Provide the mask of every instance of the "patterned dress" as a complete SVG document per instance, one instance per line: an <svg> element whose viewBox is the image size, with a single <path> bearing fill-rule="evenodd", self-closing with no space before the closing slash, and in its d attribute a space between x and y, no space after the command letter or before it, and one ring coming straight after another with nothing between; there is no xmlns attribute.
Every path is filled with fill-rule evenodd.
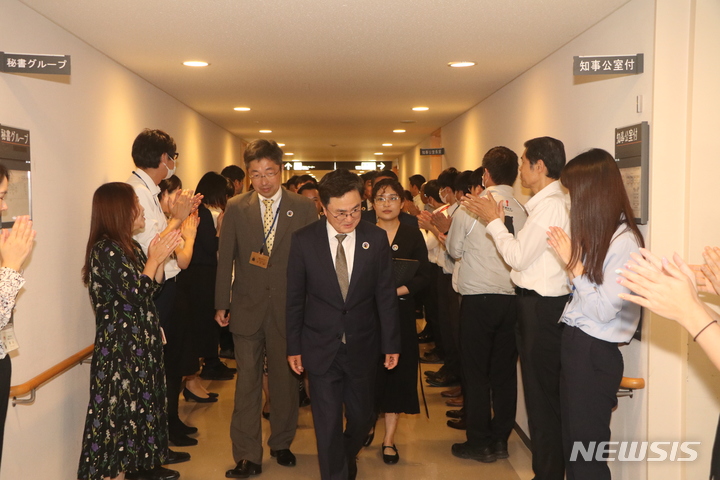
<svg viewBox="0 0 720 480"><path fill-rule="evenodd" d="M135 252L141 264L133 264L118 245L106 238L95 244L90 254L89 290L96 316L96 337L91 369L90 396L83 437L78 478L84 480L100 480L104 477L116 477L119 473L151 469L162 464L168 454L166 388L164 376L162 341L153 295L161 285L141 273L146 259L139 245L135 243Z"/></svg>

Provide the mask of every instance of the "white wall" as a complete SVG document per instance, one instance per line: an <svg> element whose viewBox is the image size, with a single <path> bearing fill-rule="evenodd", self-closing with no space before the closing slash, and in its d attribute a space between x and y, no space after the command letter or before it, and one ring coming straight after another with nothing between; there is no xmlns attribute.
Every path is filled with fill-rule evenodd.
<svg viewBox="0 0 720 480"><path fill-rule="evenodd" d="M442 144L447 164L462 170L478 168L485 152L495 146L504 145L522 154L524 140L546 135L561 139L565 144L568 159L589 148L598 147L614 153L614 128L652 120L655 4L654 0L633 0L573 40L494 94L442 128ZM645 73L640 75L601 77L573 77L572 72L573 55L633 54L645 53ZM647 402L645 392L639 390L633 399L621 398L612 422L613 440L644 440L647 435ZM622 348L626 376L648 377L647 342L635 342ZM611 465L615 478L646 478L645 463L619 464ZM416 167L418 146L401 157L401 169L410 175ZM524 402L520 399L517 418L518 423L527 433L527 419L524 409ZM516 194L523 202L529 197L517 182ZM636 110L636 99L642 95L644 108L640 114ZM648 229L643 226L643 232L647 237Z"/></svg>
<svg viewBox="0 0 720 480"><path fill-rule="evenodd" d="M133 168L130 150L134 137L145 127L164 129L176 139L180 156L178 174L189 188L193 188L203 173L236 162L240 165L243 145L240 140L15 0L0 0L0 48L6 52L64 54L72 55L72 73L71 77L0 74L0 124L26 129L31 131L33 218L38 233L35 250L25 270L27 284L19 297L16 313L16 328L21 350L13 356L13 384L20 384L94 342L94 320L87 293L79 279L89 224L92 191L106 181L125 181ZM76 478L81 435L88 395L89 366L77 367L40 389L35 405L10 408L5 432L5 448L0 479Z"/></svg>

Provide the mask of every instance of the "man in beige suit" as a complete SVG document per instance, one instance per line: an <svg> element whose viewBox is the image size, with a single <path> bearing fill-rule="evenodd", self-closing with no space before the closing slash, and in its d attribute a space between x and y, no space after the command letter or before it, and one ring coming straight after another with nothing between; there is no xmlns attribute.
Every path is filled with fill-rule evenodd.
<svg viewBox="0 0 720 480"><path fill-rule="evenodd" d="M220 236L215 302L217 322L222 326L229 325L233 337L238 371L233 415L231 425L231 437L236 467L226 472L227 478L243 478L260 473L263 453L261 423L263 353L267 353L269 389L273 404L270 418L271 432L268 442L270 453L280 465L295 466L296 460L290 449L296 430L298 418L298 381L287 364L285 331L286 277L291 237L294 231L318 219L316 208L311 200L281 188L283 152L275 141L255 140L248 145L244 154L245 165L255 191L234 197L227 204ZM235 273L234 282L232 278L233 265Z"/></svg>

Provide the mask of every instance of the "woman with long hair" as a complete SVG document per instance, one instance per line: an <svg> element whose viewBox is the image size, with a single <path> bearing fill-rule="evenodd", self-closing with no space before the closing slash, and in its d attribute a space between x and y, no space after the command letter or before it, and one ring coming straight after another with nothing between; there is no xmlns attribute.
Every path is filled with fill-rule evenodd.
<svg viewBox="0 0 720 480"><path fill-rule="evenodd" d="M566 165L561 174L561 182L569 191L571 202L569 235L559 227L550 227L548 242L565 264L573 292L560 320L565 324L562 335L561 352L560 404L567 475L568 480L611 479L607 462L594 455L588 460L576 453L580 445L585 452L594 444L609 441L611 413L617 404L616 394L623 375L623 361L618 344L630 342L640 320L640 307L619 297L629 291L617 282L618 272L644 244L642 236L635 223L632 209L614 158L604 150L592 149L577 156Z"/></svg>
<svg viewBox="0 0 720 480"><path fill-rule="evenodd" d="M157 236L150 244L147 258L138 243L133 240L133 233L145 227L144 212L131 185L117 182L100 185L93 197L90 232L82 275L83 282L88 287L96 317L96 336L91 368L90 397L83 436L78 478L83 480L124 479L126 472L147 471L174 473L161 467L168 454L166 391L163 363L162 335L153 296L160 287L164 278L163 263L180 243L180 230L173 231L162 237Z"/></svg>
<svg viewBox="0 0 720 480"><path fill-rule="evenodd" d="M401 355L397 367L391 370L381 367L382 361L378 364L376 397L378 412L384 413L385 433L382 444L382 458L386 464L396 464L399 460L399 454L395 442L395 435L400 413L416 414L420 412L417 391L417 384L419 353L414 296L429 284L431 271L425 239L419 229L400 223L399 216L403 202L403 188L397 180L388 178L378 181L374 186L372 192L373 207L376 213L378 227L386 231L393 258L418 261L419 265L413 277L405 284L397 286L397 294L400 316ZM369 446L374 436L374 427L364 445Z"/></svg>
<svg viewBox="0 0 720 480"><path fill-rule="evenodd" d="M25 261L32 250L36 233L32 228L32 222L28 215L17 217L11 230L4 228L0 234L0 329L5 329L11 318L17 294L24 284L25 280L20 272ZM4 338L0 342L0 460L2 455L5 422L7 413L11 380L11 361L8 353L17 346L5 343ZM5 211L9 208L5 201L9 185L9 171L4 165L0 164L0 213Z"/></svg>

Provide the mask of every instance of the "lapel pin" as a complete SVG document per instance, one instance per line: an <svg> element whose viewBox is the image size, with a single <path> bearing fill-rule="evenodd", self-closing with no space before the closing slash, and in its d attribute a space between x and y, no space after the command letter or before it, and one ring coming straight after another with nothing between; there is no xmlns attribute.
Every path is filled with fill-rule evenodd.
<svg viewBox="0 0 720 480"><path fill-rule="evenodd" d="M392 248L393 251L398 251L398 247L399 248L397 244L393 244L391 248Z"/></svg>
<svg viewBox="0 0 720 480"><path fill-rule="evenodd" d="M295 214L294 213L292 210L288 210L286 214L287 214L287 217L291 217Z"/></svg>
<svg viewBox="0 0 720 480"><path fill-rule="evenodd" d="M366 250L369 249L370 246L368 242L365 242L362 244L362 248Z"/></svg>

